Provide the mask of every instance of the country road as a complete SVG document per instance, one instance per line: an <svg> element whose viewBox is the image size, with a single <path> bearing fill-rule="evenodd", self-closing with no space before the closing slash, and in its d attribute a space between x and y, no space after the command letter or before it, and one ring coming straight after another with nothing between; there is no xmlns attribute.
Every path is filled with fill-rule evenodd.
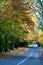
<svg viewBox="0 0 43 65"><path fill-rule="evenodd" d="M23 54L19 56L15 56L7 59L1 60L0 61L0 65L43 65L43 60L41 60L40 55L40 53L39 48L31 48Z"/></svg>

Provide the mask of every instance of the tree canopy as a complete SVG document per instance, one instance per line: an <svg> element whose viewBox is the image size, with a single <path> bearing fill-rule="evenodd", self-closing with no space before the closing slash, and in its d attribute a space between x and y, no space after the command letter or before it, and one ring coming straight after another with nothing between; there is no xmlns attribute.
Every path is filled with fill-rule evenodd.
<svg viewBox="0 0 43 65"><path fill-rule="evenodd" d="M37 35L38 35L38 31L41 30L43 31L43 1L42 0L0 0L0 40L4 40L4 44L6 46L10 45L13 46L14 45L14 42L17 44L17 42L19 43L18 40L27 41L31 40L32 41L36 40L36 36L38 40L38 36ZM3 43L0 41L0 43L1 43L0 45L0 49L2 45L1 44ZM11 42L12 44L10 44ZM8 45L6 45L7 43ZM7 48L7 47L4 47ZM14 39L16 39L14 40ZM16 42L16 41L18 41ZM36 32L37 32L37 33ZM1 37L2 36L2 37ZM4 39L5 38L5 39ZM16 40L16 41L15 40ZM8 43L9 43L9 44Z"/></svg>

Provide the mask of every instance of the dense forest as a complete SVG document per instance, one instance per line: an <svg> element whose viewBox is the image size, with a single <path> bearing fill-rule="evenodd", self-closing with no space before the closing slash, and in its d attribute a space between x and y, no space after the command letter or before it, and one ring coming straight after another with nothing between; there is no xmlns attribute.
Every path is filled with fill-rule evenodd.
<svg viewBox="0 0 43 65"><path fill-rule="evenodd" d="M12 49L17 48L20 46L23 46L28 47L28 45L33 43L34 40L35 44L37 42L38 44L39 42L42 47L43 45L43 1L41 0L0 0L0 52L4 52L8 51L8 49L14 50Z"/></svg>

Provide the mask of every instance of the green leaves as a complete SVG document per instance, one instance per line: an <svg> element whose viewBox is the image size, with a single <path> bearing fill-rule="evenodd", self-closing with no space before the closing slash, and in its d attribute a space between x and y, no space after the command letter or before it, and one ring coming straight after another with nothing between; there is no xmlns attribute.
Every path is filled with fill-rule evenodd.
<svg viewBox="0 0 43 65"><path fill-rule="evenodd" d="M43 22L40 22L38 26L39 31L40 30L43 30Z"/></svg>

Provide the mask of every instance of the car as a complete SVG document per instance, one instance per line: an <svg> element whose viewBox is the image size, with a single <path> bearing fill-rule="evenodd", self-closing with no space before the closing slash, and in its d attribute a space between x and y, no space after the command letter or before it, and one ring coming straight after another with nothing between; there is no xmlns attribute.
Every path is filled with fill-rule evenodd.
<svg viewBox="0 0 43 65"><path fill-rule="evenodd" d="M38 47L38 44L32 44L33 49L34 48Z"/></svg>

